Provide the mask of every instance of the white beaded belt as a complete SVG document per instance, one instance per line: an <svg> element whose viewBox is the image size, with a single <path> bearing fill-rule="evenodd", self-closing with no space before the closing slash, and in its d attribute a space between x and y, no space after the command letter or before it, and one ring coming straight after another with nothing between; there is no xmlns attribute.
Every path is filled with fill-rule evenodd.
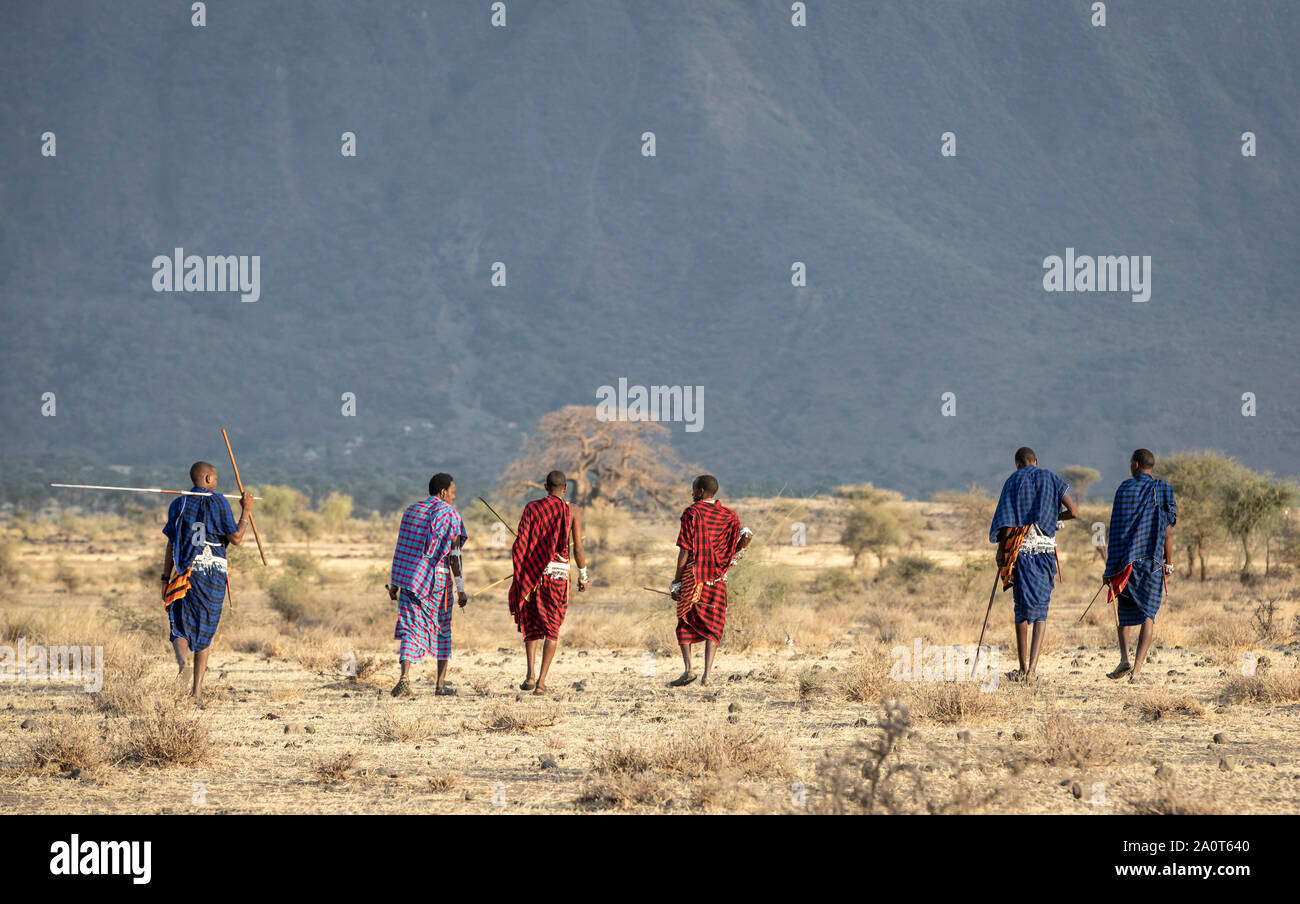
<svg viewBox="0 0 1300 904"><path fill-rule="evenodd" d="M1027 554L1054 553L1057 547L1055 539L1042 533L1037 524L1032 524L1021 544L1020 553Z"/></svg>
<svg viewBox="0 0 1300 904"><path fill-rule="evenodd" d="M547 566L543 574L544 577L563 580L568 580L570 573L570 564L566 561L552 561Z"/></svg>

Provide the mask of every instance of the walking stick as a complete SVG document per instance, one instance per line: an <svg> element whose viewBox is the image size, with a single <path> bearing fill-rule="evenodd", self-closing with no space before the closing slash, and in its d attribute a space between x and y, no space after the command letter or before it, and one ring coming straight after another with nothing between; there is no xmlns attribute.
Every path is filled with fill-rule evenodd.
<svg viewBox="0 0 1300 904"><path fill-rule="evenodd" d="M241 495L245 492L225 428L221 428L221 432L225 441L233 470ZM264 553L257 528L251 512L249 514L249 523L253 530L261 559L264 566L268 564Z"/></svg>
<svg viewBox="0 0 1300 904"><path fill-rule="evenodd" d="M1000 569L995 575L995 580L991 591L987 610L980 636L972 668L971 676L973 681L975 676L980 652L987 625L1001 576Z"/></svg>
<svg viewBox="0 0 1300 904"><path fill-rule="evenodd" d="M495 509L480 496L479 495L478 499L510 532L513 536L518 537L516 532Z"/></svg>
<svg viewBox="0 0 1300 904"><path fill-rule="evenodd" d="M1101 590L1105 588L1106 586L1105 582L1103 582L1086 608L1079 618L1077 623L1081 623L1086 616L1092 605L1100 595Z"/></svg>
<svg viewBox="0 0 1300 904"><path fill-rule="evenodd" d="M504 577L485 586L479 590L469 598L475 598L493 587L511 579L515 576L512 573Z"/></svg>
<svg viewBox="0 0 1300 904"><path fill-rule="evenodd" d="M642 586L642 589L650 592L654 592L659 594L671 596L671 593L657 589Z"/></svg>

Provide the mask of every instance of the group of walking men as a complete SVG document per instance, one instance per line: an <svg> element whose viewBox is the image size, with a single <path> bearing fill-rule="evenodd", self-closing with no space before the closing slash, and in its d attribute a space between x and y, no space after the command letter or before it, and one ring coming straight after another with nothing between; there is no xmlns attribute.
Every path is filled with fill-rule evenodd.
<svg viewBox="0 0 1300 904"><path fill-rule="evenodd" d="M1154 635L1154 622L1169 574L1170 536L1177 519L1175 497L1169 484L1151 475L1156 457L1148 449L1136 449L1128 462L1131 476L1118 487L1113 500L1102 580L1115 603L1120 664L1107 675L1114 680L1129 674L1129 682L1137 682ZM996 561L1002 580L1012 588L1019 669L1006 677L1019 681L1035 681L1052 589L1060 571L1054 535L1060 523L1080 516L1065 480L1049 470L1039 467L1034 450L1024 446L1015 452L1016 471L1005 480L990 528L989 541L997 544ZM1132 627L1140 627L1134 658L1129 657L1128 634Z"/></svg>
<svg viewBox="0 0 1300 904"><path fill-rule="evenodd" d="M407 507L402 516L387 590L396 607L401 675L391 694L410 697L410 665L430 657L436 662L435 695L455 694L445 680L451 651L451 620L454 607L467 605L461 554L468 535L455 505L456 485L449 473L431 477L428 497ZM216 492L217 469L205 461L191 467L192 495L180 495L170 506L164 532L168 540L161 592L168 612L169 636L181 673L193 655L193 697L201 696L209 651L227 591L226 544L240 544L251 515L253 496L241 493L238 522L225 498ZM1079 517L1065 480L1038 465L1034 450L1024 446L1015 452L1016 471L1005 481L990 528L990 542L998 543L996 561L1005 586L1012 586L1019 669L1008 676L1014 680L1035 680L1052 590L1059 571L1055 537L1059 522ZM1176 520L1175 496L1167 483L1152 476L1154 454L1138 448L1129 462L1131 477L1117 488L1112 507L1103 580L1116 606L1120 663L1108 676L1137 681L1149 650L1169 568L1169 537ZM524 506L513 545L508 607L525 645L527 673L519 688L543 695L569 601L571 559L578 568L578 592L589 587L581 511L566 501L568 477L556 469L545 477L545 496ZM669 593L677 603L676 633L685 669L671 685L709 684L715 653L726 625L726 575L753 538L734 512L717 500L718 481L703 474L691 483L692 504L681 515L676 568ZM703 673L694 672L693 647L704 644ZM1140 626L1135 656L1128 655L1128 629Z"/></svg>

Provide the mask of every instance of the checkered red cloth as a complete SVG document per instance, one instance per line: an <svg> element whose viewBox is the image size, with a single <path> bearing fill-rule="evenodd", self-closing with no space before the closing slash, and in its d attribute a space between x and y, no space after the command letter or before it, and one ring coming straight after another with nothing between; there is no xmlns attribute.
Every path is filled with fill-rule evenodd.
<svg viewBox="0 0 1300 904"><path fill-rule="evenodd" d="M677 546L688 551L688 561L702 587L700 600L679 618L676 631L679 643L693 643L708 639L720 643L725 626L726 610L726 584L723 578L735 555L740 537L741 524L735 513L715 500L701 500L683 511Z"/></svg>
<svg viewBox="0 0 1300 904"><path fill-rule="evenodd" d="M556 639L567 608L568 594L568 579L544 578L543 574L551 561L567 561L571 514L568 503L559 496L549 495L526 504L520 519L517 536L512 548L514 576L508 596L509 610L526 641L544 638Z"/></svg>

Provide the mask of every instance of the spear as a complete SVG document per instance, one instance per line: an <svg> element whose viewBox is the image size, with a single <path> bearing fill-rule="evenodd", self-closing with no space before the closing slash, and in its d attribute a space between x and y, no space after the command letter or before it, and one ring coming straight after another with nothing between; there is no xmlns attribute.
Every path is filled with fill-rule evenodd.
<svg viewBox="0 0 1300 904"><path fill-rule="evenodd" d="M483 497L479 496L478 499L510 532L513 535L517 538L518 536L516 532L505 520Z"/></svg>
<svg viewBox="0 0 1300 904"><path fill-rule="evenodd" d="M221 432L226 445L238 487L242 496L244 490L242 483L225 428L221 428ZM253 530L255 538L263 565L266 566L267 562L253 517L250 511L249 516L249 523Z"/></svg>
<svg viewBox="0 0 1300 904"><path fill-rule="evenodd" d="M1103 582L1086 608L1077 621L1081 623L1093 604L1099 596L1102 589L1104 589L1107 585Z"/></svg>
<svg viewBox="0 0 1300 904"><path fill-rule="evenodd" d="M671 593L659 589L651 588L643 586L642 589L650 592L654 592L659 594L671 596Z"/></svg>
<svg viewBox="0 0 1300 904"><path fill-rule="evenodd" d="M229 499L239 499L237 494L215 494L204 492L171 490L158 488L147 488L89 485L80 485L56 483L51 483L50 487L135 492L189 496L201 496L222 495ZM258 501L263 497L252 497Z"/></svg>

